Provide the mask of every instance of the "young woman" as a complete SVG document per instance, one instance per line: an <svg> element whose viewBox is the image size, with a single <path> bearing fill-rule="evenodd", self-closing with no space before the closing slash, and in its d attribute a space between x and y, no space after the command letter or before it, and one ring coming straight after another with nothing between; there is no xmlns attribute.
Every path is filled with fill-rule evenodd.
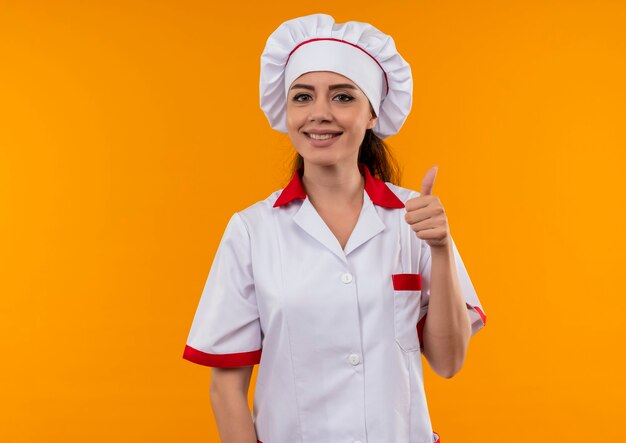
<svg viewBox="0 0 626 443"><path fill-rule="evenodd" d="M330 15L316 14L286 21L269 37L261 59L261 106L273 128L288 135L297 153L292 180L282 189L230 217L210 270L182 357L212 368L210 399L223 443L429 443L441 441L431 426L422 377L422 353L436 373L449 379L461 369L471 336L485 325L485 315L450 232L441 201L431 194L437 167L426 172L420 193L400 186L383 139L399 131L411 108L412 80L410 67L398 53L392 38L365 22L336 23ZM252 417L246 403L252 367L259 364Z"/></svg>

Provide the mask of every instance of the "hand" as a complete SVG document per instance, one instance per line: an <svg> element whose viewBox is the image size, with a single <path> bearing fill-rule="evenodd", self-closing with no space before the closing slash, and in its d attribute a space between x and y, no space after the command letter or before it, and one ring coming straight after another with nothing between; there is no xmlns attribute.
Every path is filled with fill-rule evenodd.
<svg viewBox="0 0 626 443"><path fill-rule="evenodd" d="M447 218L443 207L438 197L431 194L438 168L437 166L433 166L425 175L423 181L420 195L406 201L405 206L406 211L405 220L415 232L417 237L426 241L431 248L444 248L451 245L450 235Z"/></svg>

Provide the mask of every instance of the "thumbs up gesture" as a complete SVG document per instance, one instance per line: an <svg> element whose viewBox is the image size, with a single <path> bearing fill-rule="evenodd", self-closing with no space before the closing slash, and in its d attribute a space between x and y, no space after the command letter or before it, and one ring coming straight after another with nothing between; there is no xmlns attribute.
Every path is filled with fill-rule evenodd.
<svg viewBox="0 0 626 443"><path fill-rule="evenodd" d="M425 240L431 248L446 248L451 244L450 235L447 218L443 207L438 197L431 194L437 172L438 166L433 166L424 176L420 195L406 201L405 206L406 211L405 220L420 239Z"/></svg>

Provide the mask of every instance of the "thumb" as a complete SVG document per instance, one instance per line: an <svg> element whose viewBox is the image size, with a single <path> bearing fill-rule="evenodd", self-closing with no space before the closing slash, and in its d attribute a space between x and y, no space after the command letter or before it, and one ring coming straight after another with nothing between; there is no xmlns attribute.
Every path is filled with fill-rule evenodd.
<svg viewBox="0 0 626 443"><path fill-rule="evenodd" d="M434 185L435 178L438 170L438 166L432 166L427 172L424 177L422 182L421 195L432 195L432 189Z"/></svg>

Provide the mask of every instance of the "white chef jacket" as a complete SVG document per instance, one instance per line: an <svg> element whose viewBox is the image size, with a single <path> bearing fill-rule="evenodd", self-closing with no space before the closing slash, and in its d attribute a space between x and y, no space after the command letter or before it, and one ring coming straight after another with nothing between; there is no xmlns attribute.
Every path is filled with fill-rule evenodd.
<svg viewBox="0 0 626 443"><path fill-rule="evenodd" d="M420 194L374 177L362 162L358 166L365 179L363 206L355 227L344 249L308 199L301 182L302 166L285 188L231 216L217 250L193 320L183 355L188 361L212 367L235 367L259 364L252 416L259 443L431 443L441 441L431 426L424 389L421 352L423 348L421 333L428 309L431 266L430 245L417 237L405 220L404 202ZM486 317L456 246L452 240L459 280L471 321L473 335L485 325Z"/></svg>

